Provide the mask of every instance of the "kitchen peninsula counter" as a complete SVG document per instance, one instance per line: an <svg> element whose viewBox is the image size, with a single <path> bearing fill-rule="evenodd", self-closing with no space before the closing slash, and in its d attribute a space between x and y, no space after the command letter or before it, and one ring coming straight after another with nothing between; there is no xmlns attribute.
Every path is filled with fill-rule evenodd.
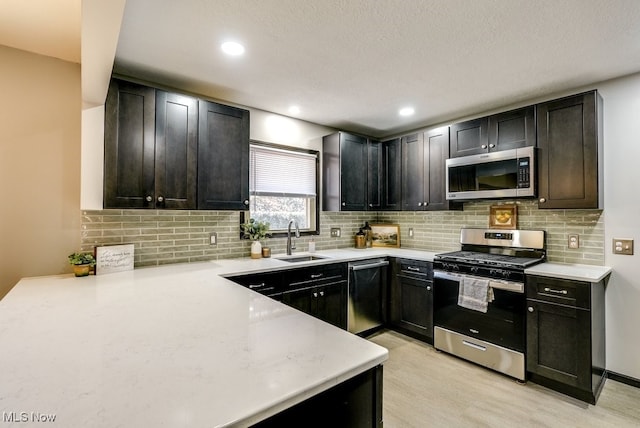
<svg viewBox="0 0 640 428"><path fill-rule="evenodd" d="M0 398L4 421L25 427L37 422L36 417L52 415L60 426L122 427L247 426L264 419L382 364L389 357L386 349L222 278L219 274L250 271L258 265L295 265L277 260L237 259L136 269L132 271L80 278L65 275L22 279L0 303L0 340L3 344L0 360L2 375Z"/></svg>

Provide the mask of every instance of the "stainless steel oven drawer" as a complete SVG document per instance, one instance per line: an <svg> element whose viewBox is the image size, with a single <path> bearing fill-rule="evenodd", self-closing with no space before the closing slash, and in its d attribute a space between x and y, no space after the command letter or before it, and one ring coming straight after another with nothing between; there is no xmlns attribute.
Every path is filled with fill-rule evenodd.
<svg viewBox="0 0 640 428"><path fill-rule="evenodd" d="M525 380L525 357L523 353L518 352L448 330L441 327L434 327L434 348L444 351L523 381Z"/></svg>

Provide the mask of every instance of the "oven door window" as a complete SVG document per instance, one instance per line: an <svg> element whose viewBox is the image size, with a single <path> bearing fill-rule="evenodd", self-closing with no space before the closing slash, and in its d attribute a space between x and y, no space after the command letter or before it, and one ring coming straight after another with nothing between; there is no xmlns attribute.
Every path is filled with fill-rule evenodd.
<svg viewBox="0 0 640 428"><path fill-rule="evenodd" d="M526 299L525 294L493 288L494 300L488 304L488 309L486 313L465 308L458 305L458 296L459 282L455 280L439 278L436 276L434 283L434 325L468 336L472 337L517 351L524 352L525 344L525 311Z"/></svg>
<svg viewBox="0 0 640 428"><path fill-rule="evenodd" d="M461 192L491 190L497 190L518 189L518 163L517 159L508 159L506 160L496 161L471 165L453 166L449 168L449 192Z"/></svg>

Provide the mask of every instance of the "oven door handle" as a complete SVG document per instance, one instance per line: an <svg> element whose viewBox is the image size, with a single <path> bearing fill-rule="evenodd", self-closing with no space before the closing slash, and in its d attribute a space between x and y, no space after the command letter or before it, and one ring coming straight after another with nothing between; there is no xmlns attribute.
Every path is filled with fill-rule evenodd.
<svg viewBox="0 0 640 428"><path fill-rule="evenodd" d="M451 273L446 271L434 270L434 279L442 279L460 282L464 277L468 278L482 280L489 280L489 285L491 288L504 290L524 294L524 283L503 280L493 279L482 277L464 274Z"/></svg>

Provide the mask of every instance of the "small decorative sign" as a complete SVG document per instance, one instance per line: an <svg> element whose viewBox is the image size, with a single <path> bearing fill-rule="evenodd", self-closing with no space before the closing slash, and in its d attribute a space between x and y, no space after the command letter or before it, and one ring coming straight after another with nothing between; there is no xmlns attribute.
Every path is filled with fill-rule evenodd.
<svg viewBox="0 0 640 428"><path fill-rule="evenodd" d="M95 269L96 275L132 270L134 269L134 244L125 244L123 245L116 245L96 247L96 265Z"/></svg>
<svg viewBox="0 0 640 428"><path fill-rule="evenodd" d="M400 234L399 225L395 224L371 224L372 242L372 247L393 247L400 248Z"/></svg>
<svg viewBox="0 0 640 428"><path fill-rule="evenodd" d="M517 206L514 204L496 205L490 207L489 226L490 228L517 229Z"/></svg>

